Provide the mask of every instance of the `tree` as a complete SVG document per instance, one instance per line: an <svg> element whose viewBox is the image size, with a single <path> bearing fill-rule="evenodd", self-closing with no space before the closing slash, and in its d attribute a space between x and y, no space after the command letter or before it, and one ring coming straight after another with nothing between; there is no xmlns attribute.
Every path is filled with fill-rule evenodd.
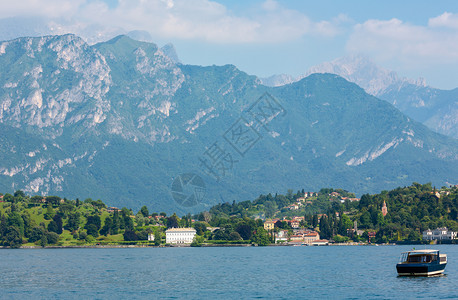
<svg viewBox="0 0 458 300"><path fill-rule="evenodd" d="M88 226L92 224L95 225L97 231L100 230L101 226L101 220L99 215L92 215L87 217L87 221L85 226L86 230Z"/></svg>
<svg viewBox="0 0 458 300"><path fill-rule="evenodd" d="M238 232L234 231L235 232L231 232L229 236L229 239L233 241L243 240L242 239L242 238L240 234Z"/></svg>
<svg viewBox="0 0 458 300"><path fill-rule="evenodd" d="M338 223L338 233L341 235L347 235L347 230L352 228L353 227L353 223L352 223L350 218L345 214L342 214Z"/></svg>
<svg viewBox="0 0 458 300"><path fill-rule="evenodd" d="M34 227L31 231L30 238L29 236L28 242L34 243L35 242L41 240L45 233L45 230L41 227Z"/></svg>
<svg viewBox="0 0 458 300"><path fill-rule="evenodd" d="M272 218L274 215L277 209L277 208L274 202L272 201L267 201L264 203L265 209L265 214L267 218Z"/></svg>
<svg viewBox="0 0 458 300"><path fill-rule="evenodd" d="M49 233L50 232L57 232L58 230L56 222L53 219L48 225L47 229Z"/></svg>
<svg viewBox="0 0 458 300"><path fill-rule="evenodd" d="M62 234L62 218L60 214L56 214L53 218L53 220L49 223L48 227L48 231L50 232L54 232L58 234Z"/></svg>
<svg viewBox="0 0 458 300"><path fill-rule="evenodd" d="M60 202L61 198L57 196L47 196L46 198L46 202L53 205L58 205ZM48 240L49 242L49 239Z"/></svg>
<svg viewBox="0 0 458 300"><path fill-rule="evenodd" d="M200 213L198 217L199 222L200 221L203 221L208 223L212 220L212 216L211 215L208 211L203 211L205 212Z"/></svg>
<svg viewBox="0 0 458 300"><path fill-rule="evenodd" d="M53 206L48 204L47 207L46 214L45 212L44 217L46 220L50 220L54 217L55 213L52 207Z"/></svg>
<svg viewBox="0 0 458 300"><path fill-rule="evenodd" d="M312 227L315 228L318 226L318 216L316 213L314 216L313 214L312 223Z"/></svg>
<svg viewBox="0 0 458 300"><path fill-rule="evenodd" d="M93 216L88 216L87 219L86 226L83 227L87 230L87 234L89 235L92 235L94 237L98 237L100 228L102 226L102 222L99 215L91 215Z"/></svg>
<svg viewBox="0 0 458 300"><path fill-rule="evenodd" d="M17 228L19 233L21 239L24 235L24 221L22 217L20 216L18 212L12 212L9 216L7 220L7 226L11 226Z"/></svg>
<svg viewBox="0 0 458 300"><path fill-rule="evenodd" d="M270 238L267 231L263 228L262 227L258 227L256 231L253 235L251 241L252 243L257 244L260 246L266 246L270 244Z"/></svg>
<svg viewBox="0 0 458 300"><path fill-rule="evenodd" d="M75 208L75 207L72 203L68 202L64 202L66 203L62 203L59 207L59 211L65 219L67 217L69 213L73 211Z"/></svg>
<svg viewBox="0 0 458 300"><path fill-rule="evenodd" d="M78 239L79 237L79 240L85 240L87 238L88 234L86 232L82 231L79 233Z"/></svg>
<svg viewBox="0 0 458 300"><path fill-rule="evenodd" d="M37 204L42 202L43 196L37 195L33 196L30 199L31 202Z"/></svg>
<svg viewBox="0 0 458 300"><path fill-rule="evenodd" d="M176 214L174 213L171 217L167 218L167 228L178 228L179 226L179 220Z"/></svg>
<svg viewBox="0 0 458 300"><path fill-rule="evenodd" d="M36 224L35 222L28 211L27 211L22 214L22 218L24 222L24 236L28 238L33 228Z"/></svg>
<svg viewBox="0 0 458 300"><path fill-rule="evenodd" d="M132 230L126 230L123 235L124 240L127 241L134 241L138 240L136 233Z"/></svg>
<svg viewBox="0 0 458 300"><path fill-rule="evenodd" d="M338 243L343 243L348 242L349 238L350 237L338 235L335 235L333 238L334 241Z"/></svg>
<svg viewBox="0 0 458 300"><path fill-rule="evenodd" d="M20 231L17 227L13 226L9 226L6 231L5 238L4 238L6 247L7 246L9 246L12 248L19 248L22 244L22 239Z"/></svg>
<svg viewBox="0 0 458 300"><path fill-rule="evenodd" d="M371 201L371 196L368 194L364 194L360 199L360 200L358 204L359 209L361 209L365 207L367 208L369 205Z"/></svg>
<svg viewBox="0 0 458 300"><path fill-rule="evenodd" d="M457 208L452 208L450 212L449 217L451 220L458 221L458 212Z"/></svg>
<svg viewBox="0 0 458 300"><path fill-rule="evenodd" d="M67 225L64 227L68 230L71 231L75 231L79 229L80 223L80 214L77 210L76 212L72 213L71 212L68 216Z"/></svg>
<svg viewBox="0 0 458 300"><path fill-rule="evenodd" d="M100 234L103 235L108 236L106 235L111 234L113 226L113 219L111 217L107 217L105 220L105 221L104 225L100 231Z"/></svg>
<svg viewBox="0 0 458 300"><path fill-rule="evenodd" d="M156 246L160 245L161 241L161 235L159 231L160 230L156 230L154 234L154 243Z"/></svg>
<svg viewBox="0 0 458 300"><path fill-rule="evenodd" d="M130 230L130 231L134 229L134 223L131 217L127 215L128 216L124 215L123 218L124 229L126 230Z"/></svg>
<svg viewBox="0 0 458 300"><path fill-rule="evenodd" d="M236 230L244 240L250 240L252 236L252 227L248 224L240 224L236 227L235 231Z"/></svg>
<svg viewBox="0 0 458 300"><path fill-rule="evenodd" d="M407 239L410 241L417 241L422 239L422 237L419 232L418 232L415 230L410 230L410 232Z"/></svg>
<svg viewBox="0 0 458 300"><path fill-rule="evenodd" d="M367 211L364 211L360 217L359 222L361 228L371 228L373 226L371 222L371 216L369 212Z"/></svg>
<svg viewBox="0 0 458 300"><path fill-rule="evenodd" d="M135 223L136 223L138 227L142 227L147 221L148 219L142 216L144 215L140 212L136 215L135 219Z"/></svg>
<svg viewBox="0 0 458 300"><path fill-rule="evenodd" d="M193 247L201 247L203 242L204 238L200 236L195 236L190 246Z"/></svg>
<svg viewBox="0 0 458 300"><path fill-rule="evenodd" d="M320 237L327 239L331 238L332 234L331 226L330 226L328 218L324 215L320 218L319 225L320 233Z"/></svg>
<svg viewBox="0 0 458 300"><path fill-rule="evenodd" d="M102 202L103 201L99 199L97 200L92 202L91 204L95 207L100 209L105 208L106 208L106 205Z"/></svg>
<svg viewBox="0 0 458 300"><path fill-rule="evenodd" d="M120 219L118 211L115 211L113 215L111 231L111 234L118 234L118 232L120 228L121 219Z"/></svg>
<svg viewBox="0 0 458 300"><path fill-rule="evenodd" d="M13 202L15 201L14 196L8 193L6 193L3 198L3 201L8 202L14 203Z"/></svg>
<svg viewBox="0 0 458 300"><path fill-rule="evenodd" d="M148 232L145 230L140 231L136 232L137 238L137 240L148 240Z"/></svg>
<svg viewBox="0 0 458 300"><path fill-rule="evenodd" d="M96 225L92 223L88 225L87 226L87 234L92 236L94 237L98 237L99 235L99 233Z"/></svg>
<svg viewBox="0 0 458 300"><path fill-rule="evenodd" d="M40 240L40 244L43 248L44 247L48 244L48 242L46 234L43 234Z"/></svg>
<svg viewBox="0 0 458 300"><path fill-rule="evenodd" d="M274 226L280 229L291 229L291 227L289 223L285 221L277 220L279 221L275 222Z"/></svg>
<svg viewBox="0 0 458 300"><path fill-rule="evenodd" d="M149 216L149 212L147 206L142 206L140 210L140 213L144 216L142 217L147 217Z"/></svg>
<svg viewBox="0 0 458 300"><path fill-rule="evenodd" d="M14 194L15 199L16 197L25 198L26 196L26 194L21 190L17 190Z"/></svg>
<svg viewBox="0 0 458 300"><path fill-rule="evenodd" d="M181 227L186 227L184 228L192 227L192 223L191 216L188 212L188 214L184 216L182 216L181 221L180 223Z"/></svg>
<svg viewBox="0 0 458 300"><path fill-rule="evenodd" d="M59 236L57 233L53 232L48 232L44 235L46 235L47 242L50 244L56 244L58 242Z"/></svg>
<svg viewBox="0 0 458 300"><path fill-rule="evenodd" d="M229 240L230 238L229 234L225 229L221 228L214 231L213 234L212 239L215 240Z"/></svg>
<svg viewBox="0 0 458 300"><path fill-rule="evenodd" d="M195 230L196 228L196 233L201 236L204 234L207 229L205 224L201 222L196 222L194 225Z"/></svg>

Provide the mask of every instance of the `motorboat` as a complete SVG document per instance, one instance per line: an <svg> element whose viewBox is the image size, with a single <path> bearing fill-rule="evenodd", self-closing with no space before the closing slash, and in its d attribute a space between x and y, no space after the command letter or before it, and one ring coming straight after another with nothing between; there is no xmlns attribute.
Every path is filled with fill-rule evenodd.
<svg viewBox="0 0 458 300"><path fill-rule="evenodd" d="M441 274L444 272L447 262L447 254L441 254L439 250L425 249L423 250L414 250L401 253L400 261L396 266L397 271L399 276L433 276Z"/></svg>

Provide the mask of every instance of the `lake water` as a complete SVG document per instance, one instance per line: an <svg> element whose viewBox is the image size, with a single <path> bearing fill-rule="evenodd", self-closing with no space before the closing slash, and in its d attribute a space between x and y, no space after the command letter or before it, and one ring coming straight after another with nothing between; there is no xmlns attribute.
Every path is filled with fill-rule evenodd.
<svg viewBox="0 0 458 300"><path fill-rule="evenodd" d="M0 250L0 298L52 299L57 298L99 299L114 298L140 298L233 299L254 298L361 299L458 298L458 245L438 245L432 247L448 254L449 261L444 276L428 278L397 277L395 266L402 251L411 250L413 246L340 246L318 247L261 247L215 248L133 248L111 249L36 249ZM420 249L425 246L414 246Z"/></svg>

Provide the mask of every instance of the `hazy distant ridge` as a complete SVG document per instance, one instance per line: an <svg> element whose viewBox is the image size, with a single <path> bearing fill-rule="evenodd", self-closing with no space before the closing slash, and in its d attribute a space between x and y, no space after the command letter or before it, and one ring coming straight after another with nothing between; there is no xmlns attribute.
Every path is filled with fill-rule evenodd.
<svg viewBox="0 0 458 300"><path fill-rule="evenodd" d="M403 113L424 124L435 131L458 139L458 93L456 90L446 91L437 89L427 86L423 78L416 79L400 78L397 73L380 67L366 57L361 55L351 55L312 67L304 74L296 78L289 75L283 74L260 79L262 83L268 86L280 86L298 81L303 78L315 73L329 73L336 74L364 88L366 92L389 102L402 111Z"/></svg>

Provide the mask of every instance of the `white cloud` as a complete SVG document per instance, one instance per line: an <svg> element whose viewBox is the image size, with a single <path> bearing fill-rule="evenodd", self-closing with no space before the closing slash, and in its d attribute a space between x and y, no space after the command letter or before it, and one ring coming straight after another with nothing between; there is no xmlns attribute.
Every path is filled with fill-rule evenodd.
<svg viewBox="0 0 458 300"><path fill-rule="evenodd" d="M305 15L297 11L284 8L278 2L271 0L266 1L260 6L257 14L246 17L237 16L223 5L216 2L204 0L148 1L139 1L134 4L130 1L121 0L116 8L105 15L107 22L115 22L127 30L142 29L147 30L154 35L171 38L192 39L199 39L219 43L254 43L258 42L271 43L294 40L308 34L326 36L333 36L337 32L333 23L324 21L320 22L313 22Z"/></svg>
<svg viewBox="0 0 458 300"><path fill-rule="evenodd" d="M19 16L42 16L52 18L59 18L74 14L86 1L87 0L43 0L45 1L37 0L18 0L14 1L2 1L1 5L0 14L0 18L3 18Z"/></svg>
<svg viewBox="0 0 458 300"><path fill-rule="evenodd" d="M417 65L430 65L438 63L443 64L458 60L458 30L444 30L440 28L445 26L449 29L454 28L454 23L457 19L457 15L451 15L446 13L436 18L432 18L427 26L419 26L406 23L398 19L384 20L369 20L361 24L355 25L352 33L347 43L346 48L351 52L362 52L374 57L380 61L397 61L406 67L413 68Z"/></svg>
<svg viewBox="0 0 458 300"><path fill-rule="evenodd" d="M448 13L449 12L444 12L443 14L434 18L429 19L428 25L431 27L443 27L455 29L458 29L458 14Z"/></svg>
<svg viewBox="0 0 458 300"><path fill-rule="evenodd" d="M21 0L2 5L1 17L6 17L20 15L31 15L51 18L55 27L60 29L54 33L74 31L77 35L89 28L117 28L122 28L127 31L134 30L146 30L156 37L187 39L198 39L216 43L275 43L295 40L307 35L332 37L339 33L337 24L341 21L340 17L330 21L326 20L315 22L299 11L288 9L273 0L268 0L261 4L249 16L238 16L221 4L210 0L119 0L115 7L110 7L101 0L90 1L82 0L71 1L67 0ZM66 19L61 25L57 19Z"/></svg>

